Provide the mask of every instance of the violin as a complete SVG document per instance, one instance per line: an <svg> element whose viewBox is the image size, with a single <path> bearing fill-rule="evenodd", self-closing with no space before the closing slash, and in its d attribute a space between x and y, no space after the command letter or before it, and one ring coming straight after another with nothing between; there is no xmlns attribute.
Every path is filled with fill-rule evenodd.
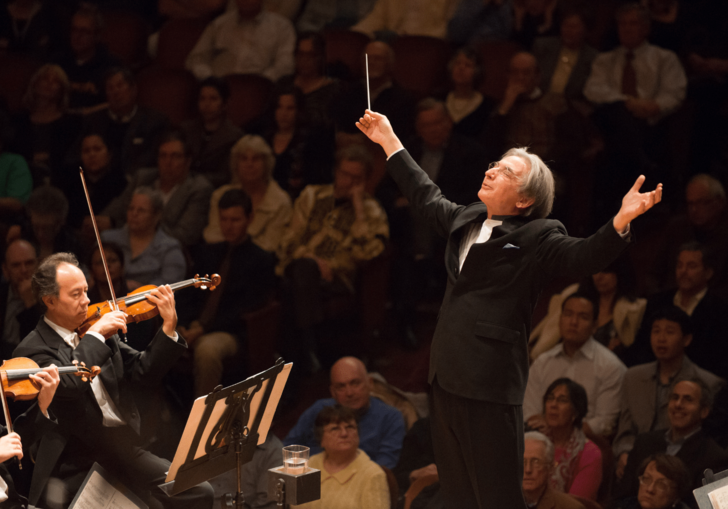
<svg viewBox="0 0 728 509"><path fill-rule="evenodd" d="M150 319L158 315L158 308L146 298L152 290L157 289L156 285L145 285L114 301L110 301L89 305L86 319L76 331L81 338L102 316L109 312L117 310L127 313L126 323L136 323ZM174 291L190 287L213 290L219 286L221 279L220 275L215 274L202 277L196 274L194 278L168 285Z"/></svg>

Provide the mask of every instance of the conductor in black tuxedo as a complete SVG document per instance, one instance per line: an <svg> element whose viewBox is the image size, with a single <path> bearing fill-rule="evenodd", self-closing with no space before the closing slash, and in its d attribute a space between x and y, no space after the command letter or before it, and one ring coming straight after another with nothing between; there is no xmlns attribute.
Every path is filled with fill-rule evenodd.
<svg viewBox="0 0 728 509"><path fill-rule="evenodd" d="M522 403L529 369L527 346L533 309L544 285L554 276L582 277L600 271L615 259L630 242L629 223L661 200L662 186L649 193L638 192L645 179L641 175L625 197L616 216L589 239L570 238L561 222L546 219L552 208L555 184L550 170L539 157L523 149L510 149L498 163L492 163L477 194L479 201L466 206L450 202L405 151L386 117L368 110L356 125L364 134L384 148L388 158L387 169L415 211L427 219L435 230L448 240L445 257L448 282L431 348L429 381L432 386L429 399L434 450L446 507L526 509L522 492L523 430Z"/></svg>
<svg viewBox="0 0 728 509"><path fill-rule="evenodd" d="M160 286L147 297L158 309L163 325L145 351L139 352L120 341L117 331L126 331L126 321L124 312L114 311L103 315L81 339L75 331L85 320L89 303L86 280L74 255L67 253L56 253L43 261L33 275L32 286L37 298L45 307L45 313L34 330L20 343L13 355L31 358L40 365L70 365L73 360L83 361L88 366L101 366L101 373L89 384L75 377L64 377L50 406L58 421L58 427L44 435L39 443L29 497L30 504L43 507L49 505L67 507L94 461L111 472L153 508L211 508L213 504L213 489L208 483L203 483L185 492L170 498L157 487L164 479L171 463L148 452L140 442L140 417L132 396L132 385L147 386L157 384L187 347L183 338L176 333L177 318L173 291L167 286ZM65 500L47 500L44 491L51 476L60 479L65 490Z"/></svg>

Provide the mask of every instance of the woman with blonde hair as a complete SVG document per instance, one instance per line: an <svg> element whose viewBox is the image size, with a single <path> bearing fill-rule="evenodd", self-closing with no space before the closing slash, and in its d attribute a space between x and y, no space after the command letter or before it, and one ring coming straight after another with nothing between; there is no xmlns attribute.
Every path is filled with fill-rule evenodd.
<svg viewBox="0 0 728 509"><path fill-rule="evenodd" d="M232 147L230 156L231 184L222 186L213 192L210 204L208 224L203 233L206 243L215 243L224 241L220 228L218 204L221 197L227 190L236 188L244 190L250 197L253 205L252 221L248 227L248 233L255 244L268 251L275 251L290 219L292 208L290 197L272 178L272 172L275 165L275 157L270 147L261 136L247 134Z"/></svg>

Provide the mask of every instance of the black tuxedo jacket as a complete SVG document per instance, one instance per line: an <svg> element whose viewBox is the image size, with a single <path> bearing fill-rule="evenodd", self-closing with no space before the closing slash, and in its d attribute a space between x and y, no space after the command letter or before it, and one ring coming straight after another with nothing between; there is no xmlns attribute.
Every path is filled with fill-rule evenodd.
<svg viewBox="0 0 728 509"><path fill-rule="evenodd" d="M20 312L16 317L20 326L20 338L25 337L34 327L42 313L39 304ZM0 336L2 336L4 329L7 305L10 288L9 284L4 281L0 283ZM0 341L0 360L6 360L12 358L12 353L17 344L7 343L4 335Z"/></svg>
<svg viewBox="0 0 728 509"><path fill-rule="evenodd" d="M53 363L59 366L70 365L73 360L83 361L88 366L101 366L100 379L125 421L136 433L140 434L140 417L132 396L130 384L137 383L147 385L159 383L187 347L181 335L176 343L160 329L146 350L139 352L126 345L115 335L103 342L89 335L85 336L74 350L41 318L36 328L23 340L14 353L14 357L28 357L43 367ZM89 383L83 381L78 377L63 376L50 408L58 419L58 427L41 437L29 497L30 504L36 504L67 443L71 437L86 443L100 436L103 425L102 414Z"/></svg>
<svg viewBox="0 0 728 509"><path fill-rule="evenodd" d="M527 341L530 333L532 312L543 287L554 276L567 275L575 279L597 272L609 264L629 243L615 231L611 221L586 240L569 237L561 223L555 220L533 219L521 216L493 217L503 220L503 224L495 228L489 241L473 245L460 272L458 259L461 241L471 224L481 225L487 217L487 207L480 202L464 206L449 202L405 150L391 156L387 164L390 173L416 212L424 217L440 235L448 239L445 258L448 282L431 349L429 379L430 384L437 377L438 385L452 394L473 399L511 405L522 405L529 367Z"/></svg>

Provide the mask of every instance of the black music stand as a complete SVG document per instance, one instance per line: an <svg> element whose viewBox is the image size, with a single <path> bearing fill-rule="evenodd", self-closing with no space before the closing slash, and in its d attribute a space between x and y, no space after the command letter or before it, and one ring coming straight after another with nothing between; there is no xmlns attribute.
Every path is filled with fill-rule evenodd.
<svg viewBox="0 0 728 509"><path fill-rule="evenodd" d="M276 408L290 371L291 364L285 364L280 357L275 365L267 370L226 388L217 387L206 397L195 401L165 483L159 486L168 496L172 496L237 467L237 493L233 499L236 509L243 509L243 494L241 490L241 466L252 459L256 446L265 441Z"/></svg>

